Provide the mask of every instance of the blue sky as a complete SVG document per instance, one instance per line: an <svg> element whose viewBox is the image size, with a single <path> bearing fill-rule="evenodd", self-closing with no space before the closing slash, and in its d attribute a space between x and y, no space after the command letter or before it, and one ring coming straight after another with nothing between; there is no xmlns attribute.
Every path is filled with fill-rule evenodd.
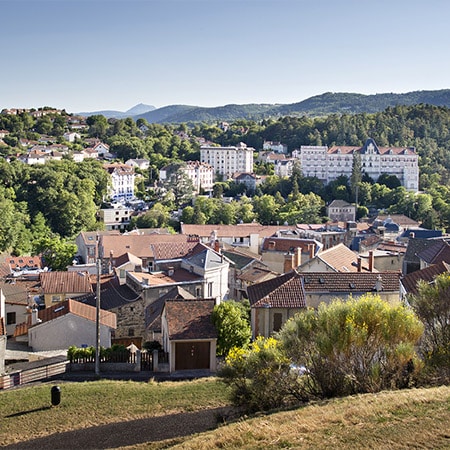
<svg viewBox="0 0 450 450"><path fill-rule="evenodd" d="M294 103L325 92L354 92L367 94L450 88L450 35L448 31L449 0L155 0L0 0L0 108L54 106L72 112L112 109L125 111L140 102L158 107L176 104L207 106L253 103Z"/></svg>

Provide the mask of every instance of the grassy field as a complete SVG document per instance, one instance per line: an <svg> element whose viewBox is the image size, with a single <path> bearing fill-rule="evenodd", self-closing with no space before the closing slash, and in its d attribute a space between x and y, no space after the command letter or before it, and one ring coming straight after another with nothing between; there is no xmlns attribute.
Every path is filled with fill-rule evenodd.
<svg viewBox="0 0 450 450"><path fill-rule="evenodd" d="M185 449L275 449L282 448L387 449L426 448L439 449L450 448L450 387L385 392L356 396L311 404L298 409L243 419L220 427L213 431L193 436L155 443L142 444L129 448L152 449L172 448ZM0 445L97 425L157 416L177 412L188 412L228 405L227 390L220 381L212 378L186 382L139 383L133 382L103 381L61 384L61 404L56 407L50 407L50 384L0 392Z"/></svg>
<svg viewBox="0 0 450 450"><path fill-rule="evenodd" d="M228 405L227 388L214 378L185 381L155 383L110 381L101 381L77 383L61 383L61 404L51 408L51 384L41 385L0 392L0 445L36 438L60 432L85 428L98 425L181 412L188 412Z"/></svg>

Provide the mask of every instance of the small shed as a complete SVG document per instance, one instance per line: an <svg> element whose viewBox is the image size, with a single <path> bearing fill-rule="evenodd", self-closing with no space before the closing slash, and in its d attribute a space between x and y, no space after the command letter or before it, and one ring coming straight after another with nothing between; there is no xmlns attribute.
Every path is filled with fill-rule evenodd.
<svg viewBox="0 0 450 450"><path fill-rule="evenodd" d="M215 304L215 300L170 300L165 303L161 318L162 322L162 336L164 349L169 355L169 371L194 370L208 370L212 372L216 372L216 359L217 331L212 322L212 313Z"/></svg>

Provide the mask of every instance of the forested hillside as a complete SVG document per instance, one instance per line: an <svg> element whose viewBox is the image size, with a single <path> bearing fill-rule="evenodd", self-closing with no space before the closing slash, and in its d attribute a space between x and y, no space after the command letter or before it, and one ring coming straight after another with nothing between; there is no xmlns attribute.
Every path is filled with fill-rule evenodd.
<svg viewBox="0 0 450 450"><path fill-rule="evenodd" d="M259 120L270 117L275 118L288 115L316 117L332 114L352 114L381 112L389 107L425 104L450 107L450 89L430 91L415 91L403 94L387 93L368 95L353 93L334 93L330 92L311 97L298 103L288 104L255 104L237 105L233 104L214 107L206 107L179 105L173 105L161 108L133 117L135 119L142 118L151 123L190 123L227 121L246 120Z"/></svg>

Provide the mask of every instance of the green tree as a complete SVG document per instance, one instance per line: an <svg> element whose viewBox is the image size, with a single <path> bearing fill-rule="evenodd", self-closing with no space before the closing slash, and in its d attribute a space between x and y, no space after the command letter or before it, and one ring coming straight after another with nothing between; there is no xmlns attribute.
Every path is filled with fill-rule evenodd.
<svg viewBox="0 0 450 450"><path fill-rule="evenodd" d="M247 311L243 304L232 300L226 300L215 306L213 311L212 320L218 332L217 347L217 354L220 356L226 356L233 347L243 348L249 344L251 337L251 330Z"/></svg>
<svg viewBox="0 0 450 450"><path fill-rule="evenodd" d="M437 375L440 380L448 383L450 379L450 276L447 272L436 277L433 283L430 283L420 280L418 284L418 294L409 296L409 301L412 307L424 324L425 329L420 348L425 361L433 374Z"/></svg>
<svg viewBox="0 0 450 450"><path fill-rule="evenodd" d="M351 191L353 199L356 203L359 203L359 188L362 181L362 170L361 157L358 152L354 152L353 154L352 169L352 173L350 179L350 183Z"/></svg>
<svg viewBox="0 0 450 450"><path fill-rule="evenodd" d="M36 254L41 254L46 265L51 269L57 271L63 271L67 270L67 266L71 265L77 250L77 245L62 239L58 236L53 236L51 237L45 237L40 239L35 245L35 250Z"/></svg>

